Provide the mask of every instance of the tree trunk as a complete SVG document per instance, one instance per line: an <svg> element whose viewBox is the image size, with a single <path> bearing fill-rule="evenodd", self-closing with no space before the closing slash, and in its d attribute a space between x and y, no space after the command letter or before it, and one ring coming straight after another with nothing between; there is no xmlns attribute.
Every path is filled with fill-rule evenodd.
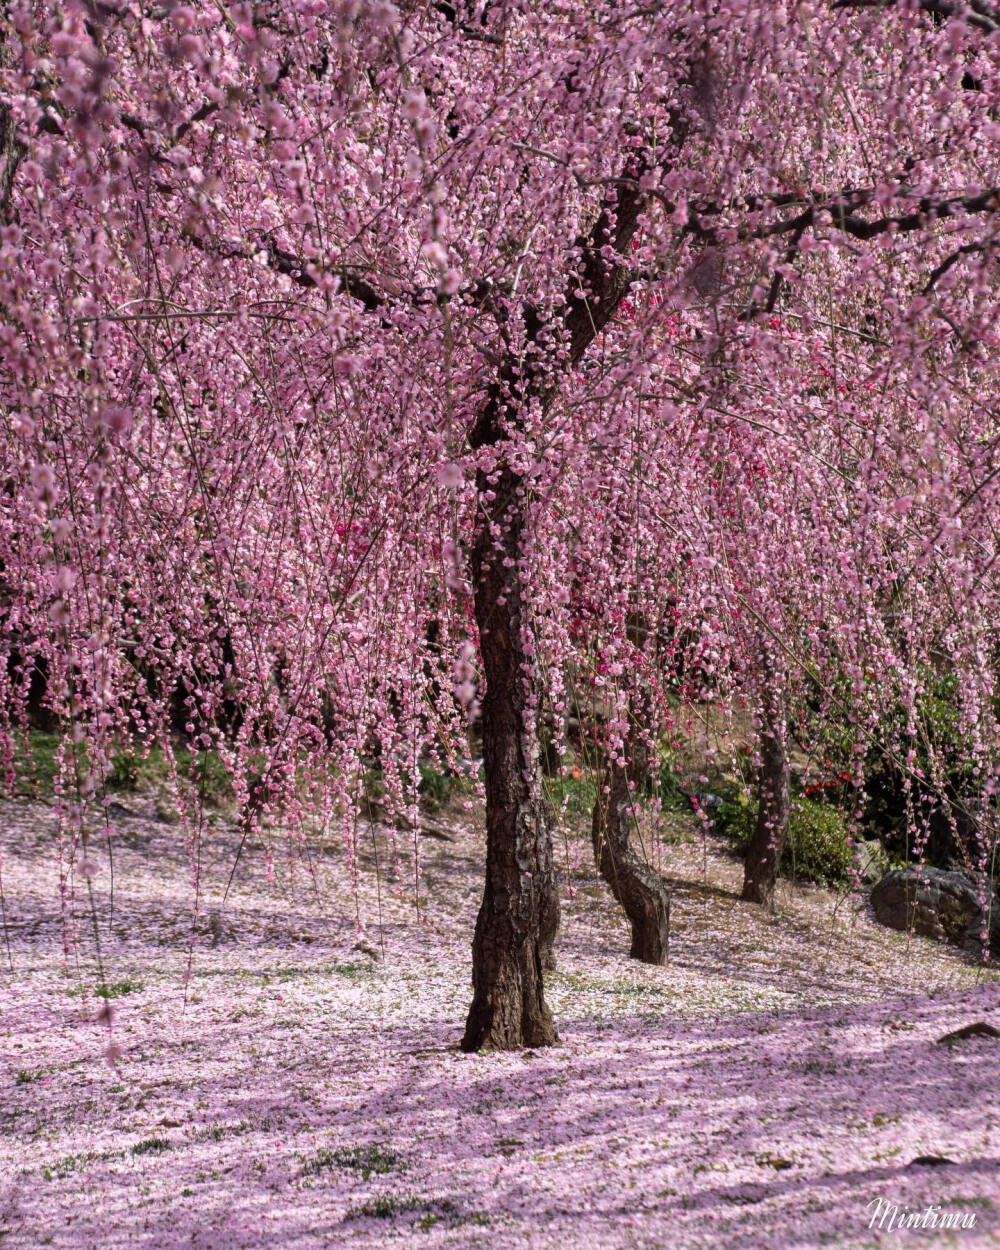
<svg viewBox="0 0 1000 1250"><path fill-rule="evenodd" d="M558 1040L553 1020L543 996L543 971L553 966L553 945L559 914L548 809L541 787L536 700L539 690L534 661L523 647L521 542L526 520L522 479L502 460L492 477L479 470L477 524L472 553L472 579L485 682L482 716L487 836L486 884L473 942L473 996L462 1049L506 1049L551 1044ZM557 393L560 373L581 360L591 342L612 317L634 280L630 266L607 260L607 248L627 256L645 201L638 182L648 167L646 151L630 155L626 164L628 185L610 187L604 207L589 231L577 239L581 264L568 285L560 336L568 358L561 364L551 353L559 338L533 353L510 352L467 436L471 450L503 444L520 424L520 413L534 400L546 408ZM547 326L530 300L521 305L526 341L536 350Z"/></svg>
<svg viewBox="0 0 1000 1250"><path fill-rule="evenodd" d="M779 695L770 690L764 698L764 719L761 742L761 762L758 779L758 813L755 829L745 852L745 873L742 899L770 908L773 904L773 898L781 854L787 838L790 808L789 771L785 740L786 728L782 702Z"/></svg>
<svg viewBox="0 0 1000 1250"><path fill-rule="evenodd" d="M10 220L14 180L18 167L28 152L23 141L19 138L10 108L0 102L0 224ZM0 3L0 68L8 68L12 63L12 58L7 42L6 34L10 23L10 3Z"/></svg>
<svg viewBox="0 0 1000 1250"><path fill-rule="evenodd" d="M536 712L530 702L537 689L533 661L524 652L520 560L524 510L521 479L506 466L492 483L481 472L478 485L484 511L474 540L472 563L475 603L485 681L482 710L487 832L486 885L473 940L473 997L461 1049L510 1049L553 1044L558 1039L552 1016L543 998L543 970L552 966L552 945L558 924L559 910L548 809L540 782ZM495 498L487 503L486 490L495 491Z"/></svg>
<svg viewBox="0 0 1000 1250"><path fill-rule="evenodd" d="M634 736L629 744L629 759L627 767L612 763L608 775L610 792L608 796L598 795L593 812L592 837L595 860L602 876L628 917L632 928L631 957L650 964L661 965L667 962L669 937L670 897L668 889L659 874L637 855L630 842L633 802L629 781L634 785L644 780L648 770L647 748Z"/></svg>

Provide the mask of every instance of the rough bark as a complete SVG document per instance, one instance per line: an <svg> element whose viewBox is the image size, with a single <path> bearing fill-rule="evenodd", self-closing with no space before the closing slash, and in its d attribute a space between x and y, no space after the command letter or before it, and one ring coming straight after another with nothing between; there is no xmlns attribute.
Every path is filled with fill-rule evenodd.
<svg viewBox="0 0 1000 1250"><path fill-rule="evenodd" d="M18 135L10 108L0 100L0 222L8 222L11 216L14 177L28 149ZM10 16L8 3L0 3L0 69L5 69L11 64L11 55L7 39L7 33Z"/></svg>
<svg viewBox="0 0 1000 1250"><path fill-rule="evenodd" d="M770 908L773 904L773 898L781 854L787 838L790 807L789 771L786 747L786 729L781 699L770 691L764 699L764 721L760 745L761 763L758 776L758 813L755 828L745 853L745 871L742 899Z"/></svg>
<svg viewBox="0 0 1000 1250"><path fill-rule="evenodd" d="M626 764L609 763L606 773L609 795L599 794L594 806L592 824L592 839L595 861L602 876L626 914L632 929L630 957L660 966L667 961L669 939L670 893L660 875L636 852L631 840L635 788L646 780L649 768L648 747L634 731L627 745Z"/></svg>
<svg viewBox="0 0 1000 1250"><path fill-rule="evenodd" d="M550 1045L558 1039L553 1020L543 996L543 971L552 965L552 944L558 923L559 909L547 804L539 783L539 747L533 712L526 705L533 686L533 666L523 650L519 553L524 520L522 482L508 467L490 487L496 494L477 530L472 555L476 613L486 687L482 707L487 836L486 883L473 943L473 999L462 1044L464 1051ZM481 496L486 494L486 481L480 483Z"/></svg>

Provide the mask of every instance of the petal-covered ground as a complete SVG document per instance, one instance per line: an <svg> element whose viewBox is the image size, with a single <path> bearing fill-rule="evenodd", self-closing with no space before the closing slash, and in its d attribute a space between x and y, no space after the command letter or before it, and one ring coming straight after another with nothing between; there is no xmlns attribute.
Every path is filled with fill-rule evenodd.
<svg viewBox="0 0 1000 1250"><path fill-rule="evenodd" d="M870 921L862 901L784 885L774 918L738 901L739 866L712 841L680 840L663 851L663 869L675 882L671 964L658 970L628 960L626 928L579 846L569 843L558 971L548 984L562 1045L547 1051L469 1057L456 1049L469 999L470 939L481 886L482 842L475 818L454 814L421 839L423 873L417 910L411 864L399 882L362 864L357 889L340 851L308 838L292 860L279 845L271 874L261 845L245 846L226 903L221 902L240 840L222 821L201 848L200 913L194 922L191 862L177 829L138 811L117 813L113 912L106 853L93 880L93 916L80 877L69 907L78 927L76 949L66 956L51 810L42 803L11 801L0 807L6 925L0 1041L5 1077L0 1117L0 1246L145 1247L371 1246L612 1247L788 1247L1000 1243L1000 1040L986 1035L942 1045L942 1035L976 1021L1000 1027L999 973L932 942L888 932ZM97 997L95 917L110 1000ZM926 1229L896 1228L892 1208L924 1218ZM113 1007L115 1063L101 1010ZM380 832L375 844L383 870L393 858ZM942 1231L944 1215L975 1224ZM367 928L359 951L358 907Z"/></svg>

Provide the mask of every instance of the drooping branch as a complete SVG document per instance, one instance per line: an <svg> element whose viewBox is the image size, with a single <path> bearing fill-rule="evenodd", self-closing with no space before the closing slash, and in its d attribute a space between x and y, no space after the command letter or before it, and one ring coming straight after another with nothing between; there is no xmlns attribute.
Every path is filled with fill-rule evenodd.
<svg viewBox="0 0 1000 1250"><path fill-rule="evenodd" d="M318 285L316 266L279 246L269 235L265 240L267 262L274 271L290 278L294 284L306 289L315 289ZM383 308L388 300L370 282L352 267L343 266L337 270L343 292L362 304L366 311L373 312ZM413 291L409 295L408 303L431 302L428 297L421 302L421 296L428 296L427 292Z"/></svg>
<svg viewBox="0 0 1000 1250"><path fill-rule="evenodd" d="M253 260L261 257L272 271L290 279L293 284L305 290L317 290L320 286L320 279L325 275L334 275L339 283L338 291L359 303L366 312L385 313L391 304L402 304L413 308L428 307L458 301L480 308L490 308L500 287L491 281L478 279L463 285L454 295L448 295L431 286L404 287L392 293L381 291L356 265L342 265L325 268L318 263L299 256L278 244L272 234L265 235L258 246L223 247L187 229L183 236L196 250L223 260Z"/></svg>
<svg viewBox="0 0 1000 1250"><path fill-rule="evenodd" d="M923 195L913 211L870 219L860 216L858 211L877 202L875 187L842 192L839 196L820 193L779 194L767 197L753 197L728 205L716 202L700 203L690 206L684 232L710 247L722 244L727 231L707 223L707 219L735 212L757 213L767 206L776 208L805 204L804 210L791 217L760 225L747 225L736 230L736 238L741 241L790 238L781 263L785 268L794 261L805 233L818 226L826 226L863 241L870 240L888 232L913 233L927 228L936 221L957 220L963 215L973 216L1000 212L1000 187L990 187L975 195L951 195L939 199ZM944 274L964 256L986 252L996 245L991 239L960 246L932 271L922 293L928 294ZM784 280L780 267L775 271L763 306L756 299L740 318L749 321L764 308L773 311ZM658 272L637 271L632 274L633 280L654 281L663 275ZM905 195L913 190L905 182L895 188L896 194Z"/></svg>
<svg viewBox="0 0 1000 1250"><path fill-rule="evenodd" d="M781 193L764 197L748 197L734 203L698 202L690 206L685 232L708 245L720 245L723 232L705 220L732 212L758 213L765 207L779 208L805 204L804 210L790 218L737 230L737 239L744 241L792 236L783 263L792 263L805 231L823 224L865 241L890 231L909 234L940 220L1000 211L1000 187L990 187L974 196L921 197L915 211L869 220L857 214L875 201L875 188L850 189L835 195L827 192ZM635 282L657 276L628 266L621 260L608 263L602 251L610 244L622 258L633 238L648 197L663 198L656 192L643 192L634 173L611 182L610 199L587 235L577 239L581 270L566 298L563 325L569 340L569 363L577 364L597 335L603 330ZM335 272L342 292L359 303L366 312L384 312L392 302L426 308L456 299L487 308L501 288L487 279L473 280L451 297L430 286L408 287L392 293L383 292L355 266L338 266L327 270L279 245L271 234L264 237L261 247L218 249L190 231L184 236L197 249L224 259L250 259L263 254L269 267L303 289L317 289L322 273ZM528 378L520 376L521 361L510 361L503 369L468 438L473 449L501 438L497 421L505 394L523 400L552 391L542 382L540 363L528 369ZM536 310L527 303L522 310L531 343L542 328ZM776 274L767 299L768 310L772 309L782 282ZM906 194L908 184L900 183L896 192ZM935 272L931 286L943 274ZM980 249L973 245L959 253Z"/></svg>

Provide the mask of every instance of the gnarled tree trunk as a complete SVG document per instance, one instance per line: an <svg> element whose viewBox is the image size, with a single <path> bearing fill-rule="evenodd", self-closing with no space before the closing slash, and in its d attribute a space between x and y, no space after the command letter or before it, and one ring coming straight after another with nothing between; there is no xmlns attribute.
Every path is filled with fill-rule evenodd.
<svg viewBox="0 0 1000 1250"><path fill-rule="evenodd" d="M789 771L786 744L786 725L783 702L779 694L769 688L764 697L764 714L760 747L761 763L758 776L758 812L755 828L745 853L745 871L742 899L770 908L772 904L781 855L787 838L790 808Z"/></svg>
<svg viewBox="0 0 1000 1250"><path fill-rule="evenodd" d="M628 765L611 764L608 771L609 795L599 794L594 807L592 825L592 839L595 858L599 871L628 917L632 928L631 957L656 965L666 964L669 939L670 897L669 890L658 873L636 853L630 838L634 801L630 783L634 786L644 781L648 771L648 752L645 744L634 736L628 745Z"/></svg>
<svg viewBox="0 0 1000 1250"><path fill-rule="evenodd" d="M543 971L552 965L552 944L558 923L559 909L547 802L540 786L538 734L527 698L534 686L533 663L523 649L520 550L524 519L523 486L518 476L505 466L494 483L480 475L480 497L485 499L487 488L496 493L477 529L472 555L475 602L486 688L482 706L487 835L486 885L473 940L473 999L462 1044L463 1050L502 1049L553 1044L557 1039L553 1018L543 998Z"/></svg>

